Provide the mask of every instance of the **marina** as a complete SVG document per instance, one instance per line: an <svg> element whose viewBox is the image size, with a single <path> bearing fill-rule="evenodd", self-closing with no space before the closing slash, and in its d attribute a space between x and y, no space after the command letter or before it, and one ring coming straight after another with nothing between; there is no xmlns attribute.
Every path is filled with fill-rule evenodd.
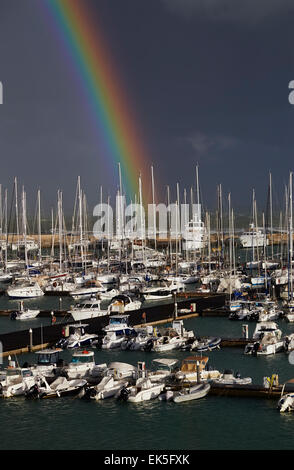
<svg viewBox="0 0 294 470"><path fill-rule="evenodd" d="M233 451L279 451L293 451L294 407L294 295L293 130L294 81L291 77L294 7L289 0L242 4L229 0L161 0L112 2L108 0L31 0L27 2L0 1L0 140L1 144L0 213L0 449L14 457L18 451L43 451L31 457L59 456L48 452L65 451L70 458L78 451L95 451L92 465L122 464L133 467L154 464L198 464L203 450L210 464L215 450L218 466ZM19 454L24 464L28 455Z"/></svg>

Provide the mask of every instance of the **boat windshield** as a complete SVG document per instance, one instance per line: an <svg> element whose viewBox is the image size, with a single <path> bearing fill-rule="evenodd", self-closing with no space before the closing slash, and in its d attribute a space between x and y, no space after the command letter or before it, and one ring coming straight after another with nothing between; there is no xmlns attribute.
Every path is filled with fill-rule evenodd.
<svg viewBox="0 0 294 470"><path fill-rule="evenodd" d="M119 325L126 322L126 317L119 318L117 317L113 317L115 318L110 318L109 324L112 325Z"/></svg>
<svg viewBox="0 0 294 470"><path fill-rule="evenodd" d="M93 362L93 357L91 356L76 356L72 358L71 363L75 364L80 363L86 363Z"/></svg>
<svg viewBox="0 0 294 470"><path fill-rule="evenodd" d="M38 354L38 364L52 364L57 362L58 360L58 353L54 353L50 354L48 353Z"/></svg>

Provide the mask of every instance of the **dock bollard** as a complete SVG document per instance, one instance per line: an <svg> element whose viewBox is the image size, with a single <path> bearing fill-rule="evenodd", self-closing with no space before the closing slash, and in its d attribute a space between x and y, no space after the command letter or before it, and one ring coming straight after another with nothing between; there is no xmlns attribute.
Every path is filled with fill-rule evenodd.
<svg viewBox="0 0 294 470"><path fill-rule="evenodd" d="M248 324L243 324L245 325L242 325L243 338L248 339Z"/></svg>
<svg viewBox="0 0 294 470"><path fill-rule="evenodd" d="M29 342L30 340L29 350L32 351L33 345L33 341L32 334L33 332L31 328L29 330Z"/></svg>

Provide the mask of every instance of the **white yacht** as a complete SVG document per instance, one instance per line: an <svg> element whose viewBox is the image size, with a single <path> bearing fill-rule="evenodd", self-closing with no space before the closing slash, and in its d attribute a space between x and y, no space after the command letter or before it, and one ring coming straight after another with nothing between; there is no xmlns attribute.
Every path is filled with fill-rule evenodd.
<svg viewBox="0 0 294 470"><path fill-rule="evenodd" d="M247 232L243 232L240 236L240 242L242 247L245 248L250 248L268 246L269 242L266 235L261 229L257 228L255 228L254 224L250 224L250 230Z"/></svg>
<svg viewBox="0 0 294 470"><path fill-rule="evenodd" d="M183 249L187 251L195 251L204 248L207 242L207 234L206 229L204 224L201 220L201 215L200 217L201 212L199 207L199 210L194 215L191 221L188 222L183 231L182 238L183 236Z"/></svg>
<svg viewBox="0 0 294 470"><path fill-rule="evenodd" d="M11 286L7 289L7 295L11 298L23 298L23 299L27 298L31 298L40 297L44 295L44 293L40 286L37 282L28 281L26 282L21 282L18 284L16 283L15 285Z"/></svg>
<svg viewBox="0 0 294 470"><path fill-rule="evenodd" d="M95 298L91 299L82 301L71 307L72 308L66 312L72 316L75 321L81 321L102 316L109 315L109 309L101 309L101 302Z"/></svg>
<svg viewBox="0 0 294 470"><path fill-rule="evenodd" d="M136 335L135 330L131 327L129 325L128 321L129 315L117 314L119 315L111 315L109 320L109 324L105 327L103 329L106 333L102 340L102 344L101 345L102 349L113 349L120 348L125 339Z"/></svg>
<svg viewBox="0 0 294 470"><path fill-rule="evenodd" d="M255 342L247 344L244 351L244 354L250 354L254 356L263 355L270 355L275 354L281 351L284 351L284 341L281 335L281 330L277 329L272 329L268 328L270 329L265 329L259 332L259 336Z"/></svg>
<svg viewBox="0 0 294 470"><path fill-rule="evenodd" d="M140 309L142 305L142 301L136 298L136 295L135 295L131 293L123 293L125 294L120 294L112 298L109 308L110 312L118 312L122 313L127 312L138 310Z"/></svg>

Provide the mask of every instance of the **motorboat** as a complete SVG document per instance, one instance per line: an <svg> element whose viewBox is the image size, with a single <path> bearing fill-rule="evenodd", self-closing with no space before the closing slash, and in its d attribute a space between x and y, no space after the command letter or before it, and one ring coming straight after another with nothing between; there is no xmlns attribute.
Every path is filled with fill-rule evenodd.
<svg viewBox="0 0 294 470"><path fill-rule="evenodd" d="M104 375L112 375L116 380L120 380L125 379L132 380L136 379L138 372L138 370L136 366L127 363L119 362L111 362L108 366L106 371Z"/></svg>
<svg viewBox="0 0 294 470"><path fill-rule="evenodd" d="M289 353L293 351L294 349L294 333L288 335L283 338L284 344L284 349L286 353Z"/></svg>
<svg viewBox="0 0 294 470"><path fill-rule="evenodd" d="M254 330L252 338L255 340L258 340L262 338L264 334L270 332L274 332L277 337L280 338L282 333L275 322L271 321L272 322L265 321L267 322L261 322L257 323L255 330Z"/></svg>
<svg viewBox="0 0 294 470"><path fill-rule="evenodd" d="M35 364L31 365L25 362L22 367L25 368L29 368L32 372L34 376L44 376L48 380L56 377L56 372L58 368L64 366L64 362L60 355L63 349L59 348L48 348L42 350L36 351L35 354L37 357L37 361Z"/></svg>
<svg viewBox="0 0 294 470"><path fill-rule="evenodd" d="M258 340L253 343L247 344L245 348L244 354L250 354L255 356L258 355L270 355L274 354L278 352L284 351L284 342L280 335L275 331L264 333L262 337Z"/></svg>
<svg viewBox="0 0 294 470"><path fill-rule="evenodd" d="M71 307L71 309L66 313L69 313L75 321L81 321L98 317L109 315L109 310L105 310L101 309L101 302L95 298L82 301Z"/></svg>
<svg viewBox="0 0 294 470"><path fill-rule="evenodd" d="M226 369L223 374L219 375L221 376L212 380L213 383L221 384L225 385L230 384L240 384L238 385L251 384L252 382L252 378L250 377L244 377L243 379L238 371L235 375L233 371L229 369Z"/></svg>
<svg viewBox="0 0 294 470"><path fill-rule="evenodd" d="M189 356L183 360L179 371L175 373L175 378L177 381L189 383L213 380L221 376L220 372L208 366L208 362L209 358L206 356Z"/></svg>
<svg viewBox="0 0 294 470"><path fill-rule="evenodd" d="M202 338L193 342L190 349L191 351L204 352L209 351L220 348L221 341L221 337L209 337L205 338Z"/></svg>
<svg viewBox="0 0 294 470"><path fill-rule="evenodd" d="M231 320L247 320L248 318L252 313L247 306L242 306L240 309L231 311L228 318Z"/></svg>
<svg viewBox="0 0 294 470"><path fill-rule="evenodd" d="M69 294L71 297L77 300L81 300L86 299L93 297L94 297L99 294L100 290L100 288L98 287L81 287L70 291Z"/></svg>
<svg viewBox="0 0 294 470"><path fill-rule="evenodd" d="M277 407L278 409L281 413L286 412L292 412L294 409L294 393L287 393L289 394L281 395L283 396L279 399Z"/></svg>
<svg viewBox="0 0 294 470"><path fill-rule="evenodd" d="M20 298L31 298L40 297L44 295L44 293L40 286L37 282L22 282L18 285L16 284L9 287L6 292L7 292L8 297L17 299Z"/></svg>
<svg viewBox="0 0 294 470"><path fill-rule="evenodd" d="M118 282L118 278L119 279L117 275L109 274L102 274L100 275L99 275L95 278L102 284L113 284Z"/></svg>
<svg viewBox="0 0 294 470"><path fill-rule="evenodd" d="M23 301L21 301L20 304L20 306L18 310L15 310L10 313L10 319L13 320L30 320L35 318L39 315L40 311L41 310L24 308Z"/></svg>
<svg viewBox="0 0 294 470"><path fill-rule="evenodd" d="M211 386L209 383L199 383L189 387L185 387L180 391L173 392L173 394L172 401L176 403L180 403L193 400L198 399L205 397L209 393Z"/></svg>
<svg viewBox="0 0 294 470"><path fill-rule="evenodd" d="M147 371L145 367L145 362L138 362L138 372L139 376L136 381L135 385L128 387L123 387L117 395L118 399L135 403L146 401L157 398L163 390L165 386L165 384L161 382L156 383L151 381L148 377Z"/></svg>
<svg viewBox="0 0 294 470"><path fill-rule="evenodd" d="M178 335L173 335L170 334L161 336L156 336L152 339L148 340L144 348L145 351L164 352L180 349L186 344L186 341Z"/></svg>
<svg viewBox="0 0 294 470"><path fill-rule="evenodd" d="M88 333L85 331L88 325L89 324L78 323L76 324L67 325L67 327L63 330L68 332L68 336L61 339L57 344L58 347L62 347L63 349L67 349L82 348L86 346L90 346L95 345L98 341L98 335L93 333Z"/></svg>
<svg viewBox="0 0 294 470"><path fill-rule="evenodd" d="M1 377L0 382L0 395L4 398L9 398L24 395L26 391L30 389L36 382L37 378L35 377L30 369L28 369L17 367L8 367L5 372L5 375Z"/></svg>
<svg viewBox="0 0 294 470"><path fill-rule="evenodd" d="M125 339L137 336L135 329L130 326L128 322L129 315L117 314L119 315L110 315L109 324L105 327L103 329L106 334L102 339L101 348L104 349L113 349L120 348Z"/></svg>
<svg viewBox="0 0 294 470"><path fill-rule="evenodd" d="M282 317L283 313L283 311L279 309L274 305L268 308L265 308L259 312L258 321L263 322L269 321L273 321L278 319Z"/></svg>
<svg viewBox="0 0 294 470"><path fill-rule="evenodd" d="M153 332L153 327L151 326L147 326L146 328L140 327L142 328L135 329L135 334L126 336L124 340L122 342L120 346L122 350L134 351L143 350L147 347L147 344L150 339L152 340L154 339Z"/></svg>
<svg viewBox="0 0 294 470"><path fill-rule="evenodd" d="M75 379L92 377L101 377L103 373L107 370L107 364L102 364L96 365L93 351L84 350L80 350L73 353L71 361L68 365L63 367L60 371L60 375L64 376L69 379Z"/></svg>
<svg viewBox="0 0 294 470"><path fill-rule="evenodd" d="M190 330L186 330L183 325L183 320L174 320L170 328L159 329L155 328L153 338L148 340L144 349L146 351L164 352L167 351L184 348L188 344L192 344L195 339L194 332Z"/></svg>
<svg viewBox="0 0 294 470"><path fill-rule="evenodd" d="M127 387L129 383L128 380L120 379L122 380L116 380L112 375L108 375L103 378L99 384L86 388L85 393L85 398L89 398L97 401L113 397L117 394L120 393L123 388Z"/></svg>
<svg viewBox="0 0 294 470"><path fill-rule="evenodd" d="M261 229L257 228L254 227L254 224L250 224L250 231L242 233L239 238L242 247L245 248L261 247L265 246L269 244L269 240L267 239L267 235Z"/></svg>
<svg viewBox="0 0 294 470"><path fill-rule="evenodd" d="M175 368L178 363L178 359L164 358L155 358L157 359L153 359L152 363L156 369L148 372L148 376L152 383L153 382L163 382L165 383L168 379L172 377Z"/></svg>
<svg viewBox="0 0 294 470"><path fill-rule="evenodd" d="M82 393L87 383L86 379L78 379L68 380L66 377L60 376L49 385L45 378L42 380L41 384L36 384L31 387L31 389L26 392L26 398L31 399L36 399L57 398L65 396L71 396L76 395Z"/></svg>
<svg viewBox="0 0 294 470"><path fill-rule="evenodd" d="M142 305L142 301L137 298L136 294L130 293L123 293L125 294L120 294L112 298L111 302L109 306L109 311L112 313L118 313L118 312L122 313L131 311L135 311L140 309Z"/></svg>
<svg viewBox="0 0 294 470"><path fill-rule="evenodd" d="M105 300L112 301L112 299L120 294L120 290L113 288L114 289L105 290L101 292L100 290L99 295L99 299L101 300Z"/></svg>

